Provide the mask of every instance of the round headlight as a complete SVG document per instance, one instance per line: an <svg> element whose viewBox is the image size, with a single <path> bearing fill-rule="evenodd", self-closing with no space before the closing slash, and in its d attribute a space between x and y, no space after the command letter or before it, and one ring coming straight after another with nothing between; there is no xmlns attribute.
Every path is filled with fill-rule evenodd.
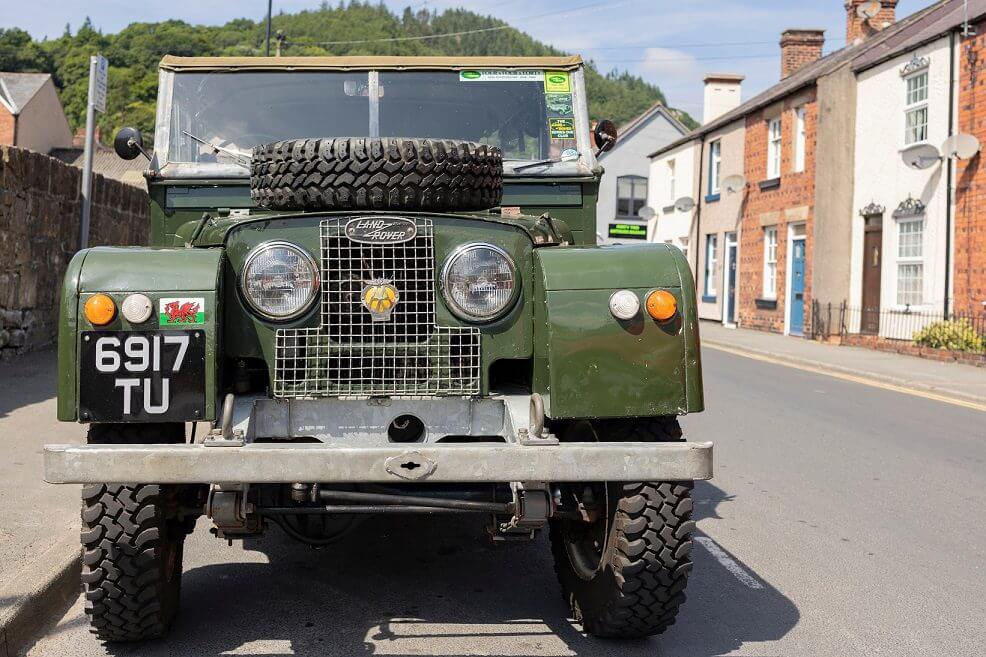
<svg viewBox="0 0 986 657"><path fill-rule="evenodd" d="M316 298L319 285L319 274L317 265L312 256L297 246L286 242L269 242L260 245L249 254L242 273L240 283L242 294L253 310L262 316L275 321L291 319L305 312Z"/></svg>
<svg viewBox="0 0 986 657"><path fill-rule="evenodd" d="M469 321L490 321L503 315L512 305L520 289L520 284L514 263L506 252L493 245L476 243L460 247L446 260L441 277L442 293L451 311L460 318Z"/></svg>

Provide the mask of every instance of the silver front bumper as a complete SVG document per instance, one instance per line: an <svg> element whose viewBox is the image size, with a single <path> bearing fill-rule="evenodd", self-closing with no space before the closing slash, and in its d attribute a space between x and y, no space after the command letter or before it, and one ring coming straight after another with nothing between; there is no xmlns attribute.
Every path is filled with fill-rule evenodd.
<svg viewBox="0 0 986 657"><path fill-rule="evenodd" d="M376 447L348 447L335 445L250 443L236 447L216 447L199 444L171 445L46 445L44 449L45 480L51 483L223 483L238 484L310 482L335 483L378 483L408 481L447 482L502 482L525 481L567 482L582 481L675 481L711 479L713 468L712 443L566 443L551 445L524 445L513 443L399 445Z"/></svg>

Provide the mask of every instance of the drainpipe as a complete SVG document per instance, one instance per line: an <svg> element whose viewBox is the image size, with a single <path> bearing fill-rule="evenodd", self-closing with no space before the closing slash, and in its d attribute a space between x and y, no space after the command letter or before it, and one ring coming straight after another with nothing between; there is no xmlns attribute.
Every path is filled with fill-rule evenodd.
<svg viewBox="0 0 986 657"><path fill-rule="evenodd" d="M701 233L701 215L703 198L703 187L702 183L704 170L705 137L704 133L700 138L699 179L699 186L697 193L695 212L695 222L696 230L695 241L691 248L695 255L695 266L694 277L697 290L700 284L699 275L699 255L704 246L700 243Z"/></svg>
<svg viewBox="0 0 986 657"><path fill-rule="evenodd" d="M955 166L954 160L949 159L947 166L947 183L945 229L945 241L944 301L943 305L944 319L948 318L950 307L949 298L952 242L951 237L953 208L955 191L953 189L953 170ZM955 121L954 117L957 91L955 87L956 81L956 42L954 29L949 35L950 52L949 87L948 132L950 137L955 133Z"/></svg>

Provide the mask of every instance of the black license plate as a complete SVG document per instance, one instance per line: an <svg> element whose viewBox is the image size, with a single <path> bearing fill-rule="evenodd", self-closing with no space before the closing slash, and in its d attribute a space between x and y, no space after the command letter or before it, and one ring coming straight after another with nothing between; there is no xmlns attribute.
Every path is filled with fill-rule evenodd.
<svg viewBox="0 0 986 657"><path fill-rule="evenodd" d="M200 330L165 330L161 331L83 331L81 342L79 408L81 420L93 422L164 422L201 420L205 415L205 332Z"/></svg>

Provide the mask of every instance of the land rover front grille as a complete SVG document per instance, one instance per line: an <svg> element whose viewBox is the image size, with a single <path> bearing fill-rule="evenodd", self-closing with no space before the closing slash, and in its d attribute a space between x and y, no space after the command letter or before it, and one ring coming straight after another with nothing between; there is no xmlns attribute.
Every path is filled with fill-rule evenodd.
<svg viewBox="0 0 986 657"><path fill-rule="evenodd" d="M480 334L477 328L437 327L435 313L436 296L433 227L430 219L415 219L416 236L408 242L392 244L365 244L350 240L345 233L346 218L324 220L320 225L322 286L319 329L281 329L276 332L274 393L275 397L465 395L480 393ZM372 281L385 281L395 287L400 297L388 320L375 322L363 303L363 290Z"/></svg>

